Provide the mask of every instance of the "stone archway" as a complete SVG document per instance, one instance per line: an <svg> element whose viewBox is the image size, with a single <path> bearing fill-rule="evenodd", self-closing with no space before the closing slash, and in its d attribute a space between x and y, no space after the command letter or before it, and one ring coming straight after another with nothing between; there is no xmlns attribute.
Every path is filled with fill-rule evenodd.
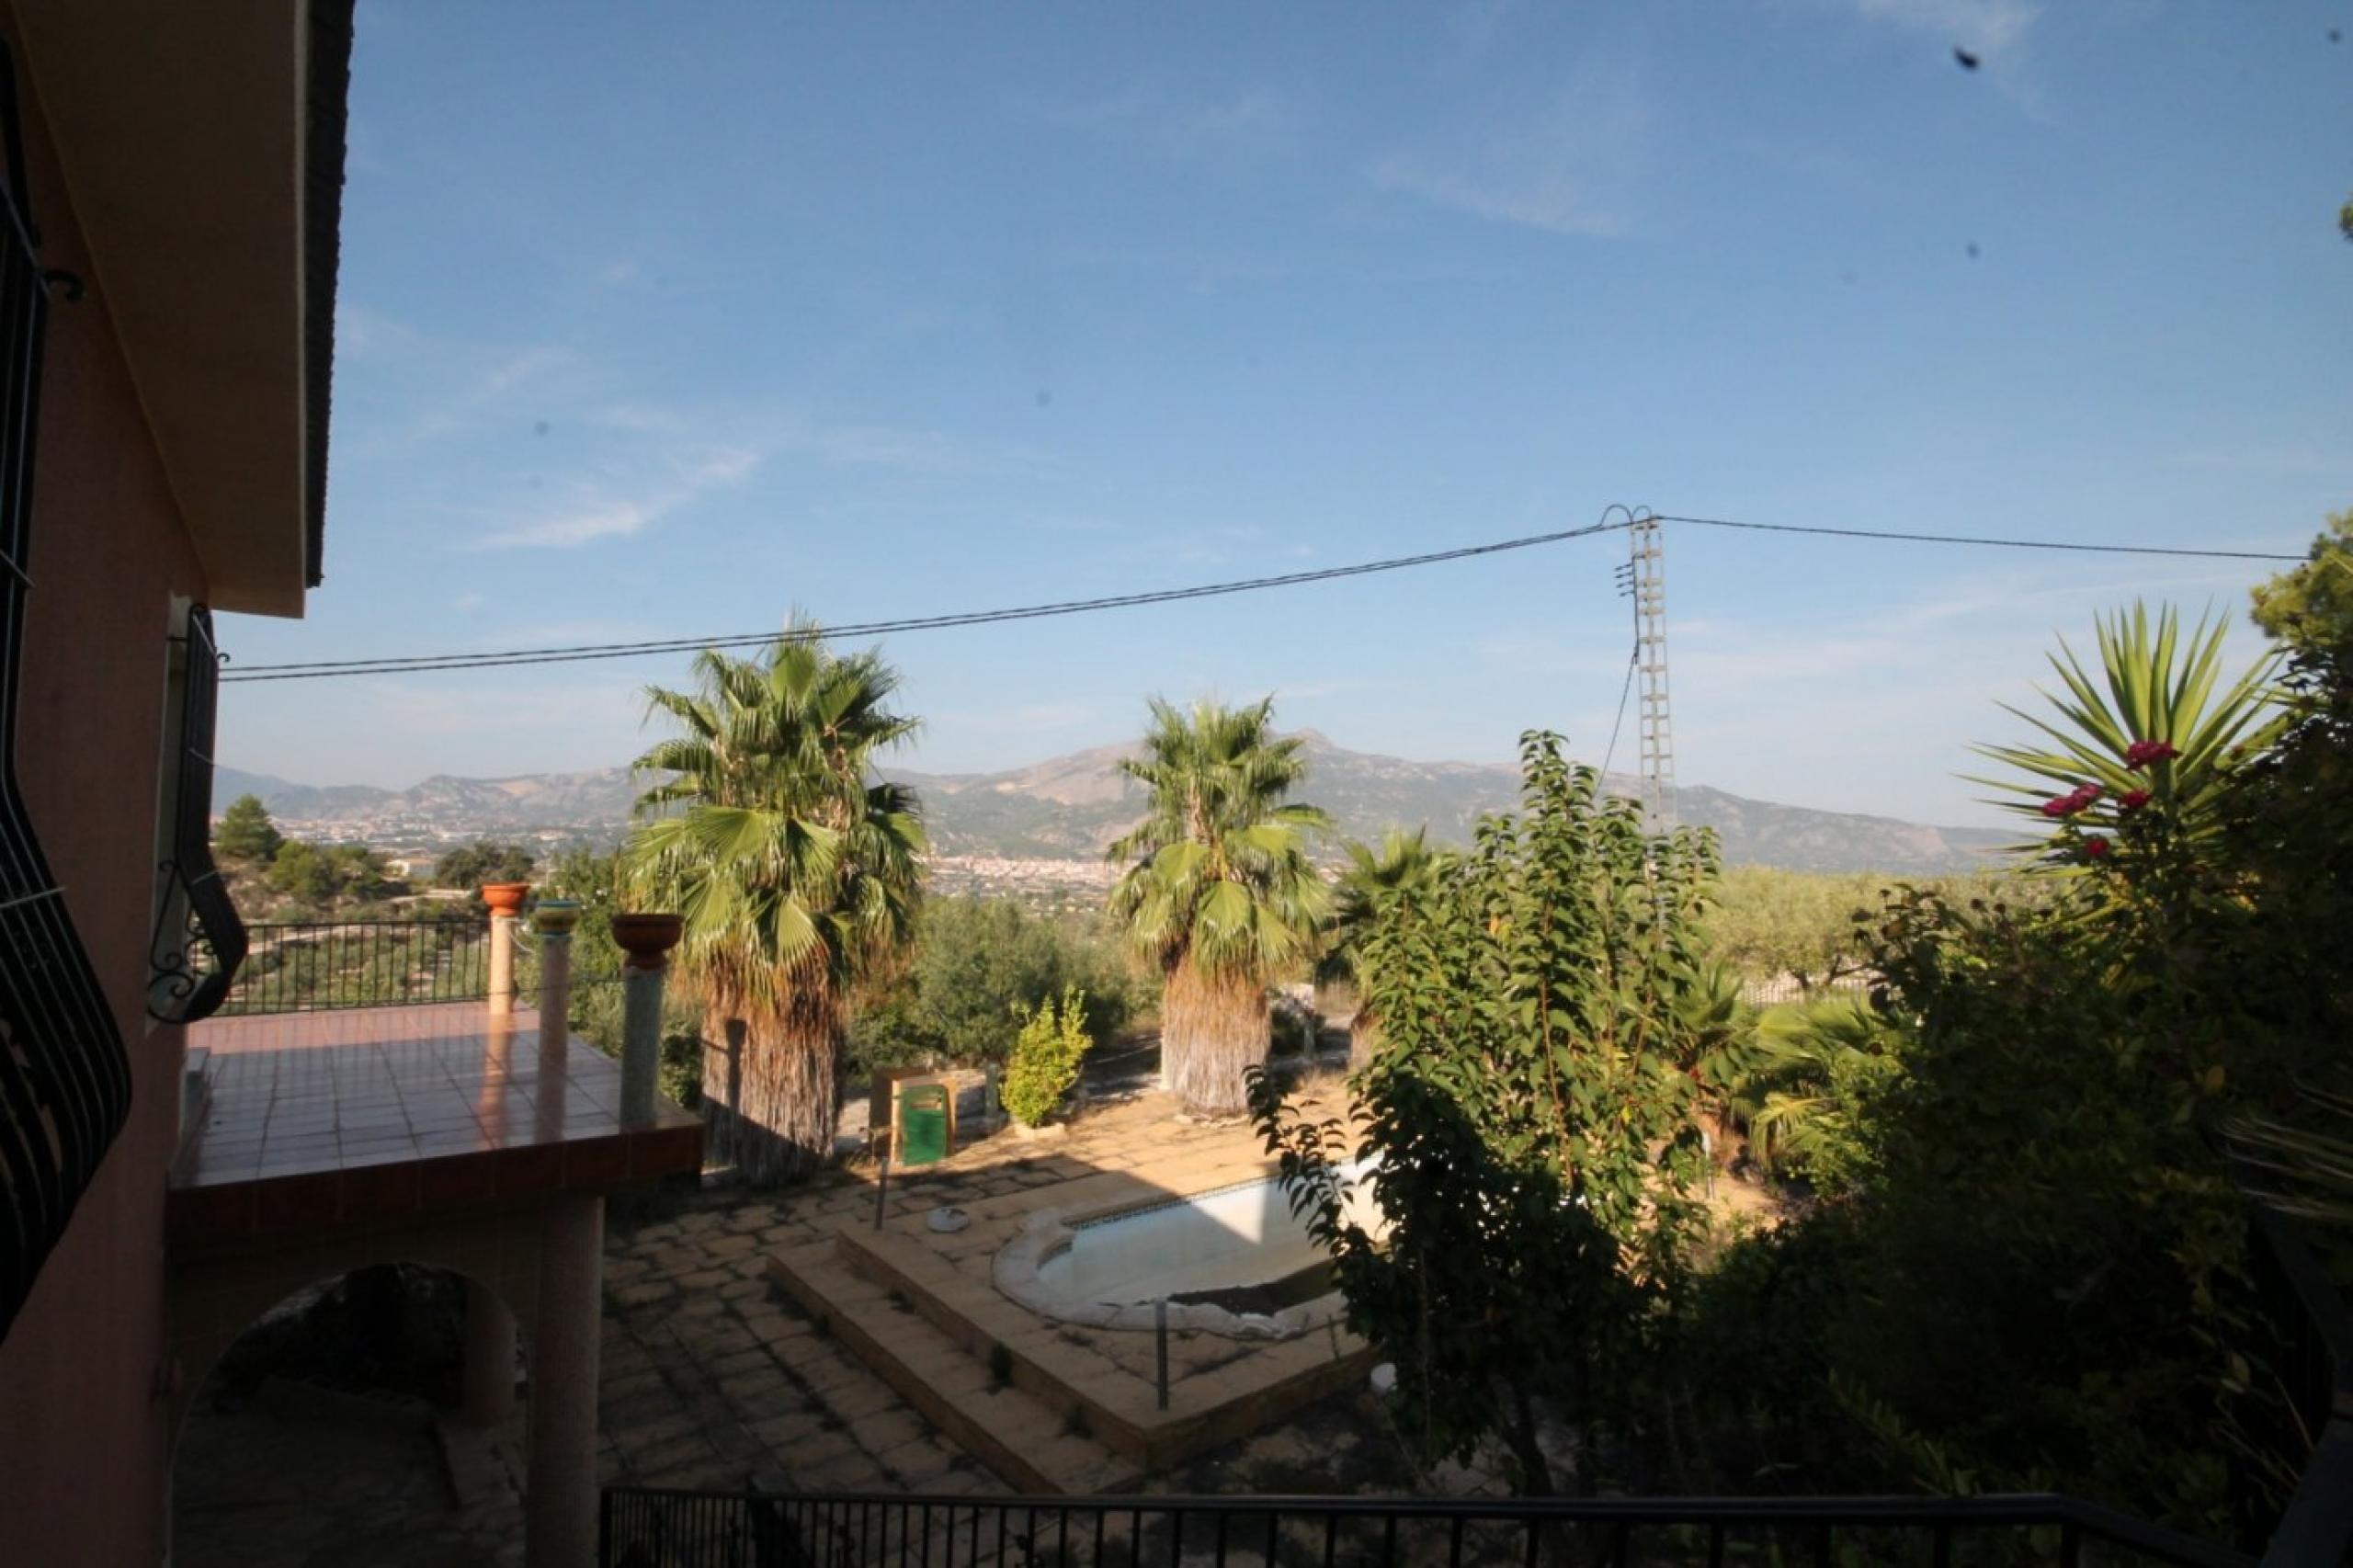
<svg viewBox="0 0 2353 1568"><path fill-rule="evenodd" d="M255 1311L247 1326L199 1365L183 1363L171 1467L173 1562L188 1565L318 1560L399 1564L518 1558L523 1543L524 1410L517 1394L518 1337L515 1314L488 1284L438 1262L369 1263L324 1279L307 1280ZM249 1297L275 1288L274 1271L252 1273L235 1294Z"/></svg>
<svg viewBox="0 0 2353 1568"><path fill-rule="evenodd" d="M402 1261L447 1268L481 1285L484 1300L506 1305L534 1370L534 1392L526 1436L528 1486L525 1528L530 1562L547 1568L588 1564L594 1561L597 1520L596 1400L601 1288L602 1197L557 1191L518 1199L510 1207L426 1216L404 1223L270 1235L183 1250L173 1259L169 1286L168 1398L175 1426L223 1352L275 1303L319 1280L370 1265Z"/></svg>

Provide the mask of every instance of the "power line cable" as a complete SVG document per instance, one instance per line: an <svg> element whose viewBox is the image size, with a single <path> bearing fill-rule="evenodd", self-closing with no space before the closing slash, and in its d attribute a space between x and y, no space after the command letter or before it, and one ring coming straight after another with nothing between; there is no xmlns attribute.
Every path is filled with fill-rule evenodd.
<svg viewBox="0 0 2353 1568"><path fill-rule="evenodd" d="M836 625L818 629L817 636L855 638L1042 619L1233 595L1404 570L1549 545L1631 527L1631 521L1605 521L1580 528L1347 565L1177 588L1105 596L1012 608ZM749 633L496 651L270 665L223 671L224 683L463 670L636 657L770 644L792 633L769 631ZM2285 553L1968 536L1754 522L1666 514L1656 520L1694 526L1798 535L2108 554L2302 562L2306 557Z"/></svg>
<svg viewBox="0 0 2353 1568"><path fill-rule="evenodd" d="M1250 579L989 610L826 626L814 633L830 638L848 638L1058 617L1108 609L1211 597L1403 570L1553 544L1624 527L1623 523L1604 522L1570 529L1379 561ZM446 654L261 665L222 674L223 682L285 679L490 667L637 656L773 643L791 634L773 630L756 633L504 651L473 654Z"/></svg>
<svg viewBox="0 0 2353 1568"><path fill-rule="evenodd" d="M2307 556L2261 551L2109 544L2045 540L1961 536L1757 522L1662 514L1657 521L1722 528L1882 540L2112 554L2302 562Z"/></svg>
<svg viewBox="0 0 2353 1568"><path fill-rule="evenodd" d="M1606 750L1601 770L1605 783L1614 756L1640 656L1639 636L1630 655L1608 744Z"/></svg>

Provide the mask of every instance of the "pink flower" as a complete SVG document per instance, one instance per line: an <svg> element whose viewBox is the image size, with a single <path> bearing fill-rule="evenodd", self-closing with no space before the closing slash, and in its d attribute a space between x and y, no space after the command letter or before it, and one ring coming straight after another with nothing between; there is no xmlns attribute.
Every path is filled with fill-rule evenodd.
<svg viewBox="0 0 2353 1568"><path fill-rule="evenodd" d="M2049 797L2039 808L2042 815L2054 819L2069 817L2086 809L2103 796L2104 790L2098 784L2086 782L2077 786L2066 795Z"/></svg>
<svg viewBox="0 0 2353 1568"><path fill-rule="evenodd" d="M2094 836L2086 839L2083 846L2083 852L2087 858L2097 859L2107 855L2110 847L2108 838L2101 836Z"/></svg>
<svg viewBox="0 0 2353 1568"><path fill-rule="evenodd" d="M2173 759L2179 756L2178 750L2168 740L2143 739L2132 742L2127 748L2125 758L2128 767L2135 769L2153 763Z"/></svg>
<svg viewBox="0 0 2353 1568"><path fill-rule="evenodd" d="M2151 798L2150 790L2142 789L2136 789L2126 791L2118 798L2122 810L2129 812L2137 811L2147 804Z"/></svg>

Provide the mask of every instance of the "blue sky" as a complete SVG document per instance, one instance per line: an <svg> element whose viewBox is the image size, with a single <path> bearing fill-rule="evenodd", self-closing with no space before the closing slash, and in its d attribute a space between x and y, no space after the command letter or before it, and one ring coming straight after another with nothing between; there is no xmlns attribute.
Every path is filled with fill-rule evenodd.
<svg viewBox="0 0 2353 1568"><path fill-rule="evenodd" d="M238 664L761 630L797 606L835 622L949 611L1341 563L1588 523L1612 502L1753 520L2296 551L2353 492L2353 250L2335 231L2353 159L2353 4L2194 5L2182 0L1842 0L1570 5L476 6L369 0L357 46L324 583L303 622L223 619ZM1234 599L896 639L926 769L1003 767L1132 733L1147 693L1278 694L1279 717L1355 747L1426 758L1502 759L1537 724L1596 756L1608 738L1630 636L1616 536L1481 562ZM2241 617L2257 566L1836 543L1670 528L1665 545L1681 778L1792 803L1975 822L1965 743L2008 735L2053 637L2139 594ZM598 767L642 746L641 687L684 676L676 658L487 673L227 687L222 759L316 784Z"/></svg>

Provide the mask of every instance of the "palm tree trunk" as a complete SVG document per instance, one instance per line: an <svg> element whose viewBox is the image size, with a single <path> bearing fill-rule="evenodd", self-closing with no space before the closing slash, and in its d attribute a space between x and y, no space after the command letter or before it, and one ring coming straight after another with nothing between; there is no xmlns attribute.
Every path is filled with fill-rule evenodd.
<svg viewBox="0 0 2353 1568"><path fill-rule="evenodd" d="M838 998L822 980L789 987L776 1007L749 1010L744 1048L740 1103L732 1131L736 1170L746 1183L765 1186L792 1180L822 1166L833 1157L838 1114L836 1066L844 1030Z"/></svg>
<svg viewBox="0 0 2353 1568"><path fill-rule="evenodd" d="M1209 1114L1233 1114L1247 1108L1244 1068L1265 1062L1269 1044L1268 1009L1263 986L1254 978L1239 973L1203 974L1188 960L1180 960L1168 974L1163 1006L1162 1050L1165 1084L1193 1110Z"/></svg>

